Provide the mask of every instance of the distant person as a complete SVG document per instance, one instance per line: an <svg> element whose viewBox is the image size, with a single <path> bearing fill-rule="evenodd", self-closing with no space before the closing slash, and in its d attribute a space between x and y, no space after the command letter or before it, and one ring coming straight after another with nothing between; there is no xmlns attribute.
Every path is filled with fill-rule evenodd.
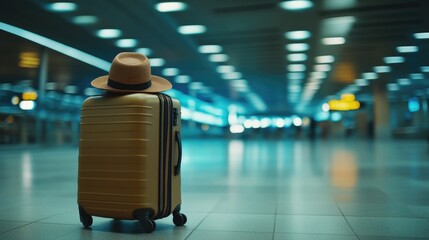
<svg viewBox="0 0 429 240"><path fill-rule="evenodd" d="M309 132L309 136L310 140L314 140L316 138L316 134L317 122L312 118L310 118Z"/></svg>

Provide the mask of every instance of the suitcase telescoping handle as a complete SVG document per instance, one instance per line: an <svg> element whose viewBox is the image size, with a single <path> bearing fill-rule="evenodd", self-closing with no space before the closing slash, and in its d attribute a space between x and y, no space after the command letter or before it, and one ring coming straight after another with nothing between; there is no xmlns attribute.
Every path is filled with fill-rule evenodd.
<svg viewBox="0 0 429 240"><path fill-rule="evenodd" d="M180 132L178 131L175 132L176 141L178 145L178 160L177 164L174 168L174 175L176 176L180 174L181 163L182 159L182 146Z"/></svg>

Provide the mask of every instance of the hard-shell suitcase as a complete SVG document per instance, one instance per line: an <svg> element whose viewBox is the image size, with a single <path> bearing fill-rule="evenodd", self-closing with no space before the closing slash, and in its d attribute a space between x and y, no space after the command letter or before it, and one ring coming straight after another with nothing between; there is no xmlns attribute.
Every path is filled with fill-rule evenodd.
<svg viewBox="0 0 429 240"><path fill-rule="evenodd" d="M138 220L142 226L145 232L152 232L156 227L154 220L166 217L172 213L174 225L183 226L187 220L185 215L180 212L181 200L180 177L181 154L180 123L180 102L164 94L133 93L124 95L112 94L90 97L83 104L81 114L81 123L79 153L78 188L78 200L80 219L85 228L92 225L92 216L97 216L118 219Z"/></svg>

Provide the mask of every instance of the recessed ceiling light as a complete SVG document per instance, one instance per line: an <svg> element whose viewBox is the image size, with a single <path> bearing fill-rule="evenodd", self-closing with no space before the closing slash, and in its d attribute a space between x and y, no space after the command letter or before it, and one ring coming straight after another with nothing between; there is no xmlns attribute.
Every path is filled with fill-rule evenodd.
<svg viewBox="0 0 429 240"><path fill-rule="evenodd" d="M429 37L429 32L421 32L419 33L415 33L413 34L416 39L428 39Z"/></svg>
<svg viewBox="0 0 429 240"><path fill-rule="evenodd" d="M183 83L181 84L189 83L191 81L191 77L187 75L179 75L177 76L176 76L174 80L175 80L176 83Z"/></svg>
<svg viewBox="0 0 429 240"><path fill-rule="evenodd" d="M368 80L366 79L356 79L355 82L356 85L361 86L365 86L369 85Z"/></svg>
<svg viewBox="0 0 429 240"><path fill-rule="evenodd" d="M175 68L166 68L162 70L162 74L165 76L175 76L179 74L179 69Z"/></svg>
<svg viewBox="0 0 429 240"><path fill-rule="evenodd" d="M387 89L390 91L398 91L399 89L399 88L398 84L394 83L390 83L388 84L387 85Z"/></svg>
<svg viewBox="0 0 429 240"><path fill-rule="evenodd" d="M406 78L401 78L397 80L397 83L400 85L410 85L411 83L410 79Z"/></svg>
<svg viewBox="0 0 429 240"><path fill-rule="evenodd" d="M324 56L319 56L315 58L315 62L318 63L331 63L335 61L335 58L331 55L322 55Z"/></svg>
<svg viewBox="0 0 429 240"><path fill-rule="evenodd" d="M312 34L308 31L303 30L299 30L297 31L289 31L285 33L285 37L290 40L303 40L309 38L311 35Z"/></svg>
<svg viewBox="0 0 429 240"><path fill-rule="evenodd" d="M301 92L302 88L301 86L297 85L290 85L288 88L289 92L296 93Z"/></svg>
<svg viewBox="0 0 429 240"><path fill-rule="evenodd" d="M328 45L340 45L345 43L345 38L341 37L331 37L327 38L322 38L322 40L321 40L323 44Z"/></svg>
<svg viewBox="0 0 429 240"><path fill-rule="evenodd" d="M420 73L412 73L411 75L410 73L410 78L416 80L422 80L424 79L424 75Z"/></svg>
<svg viewBox="0 0 429 240"><path fill-rule="evenodd" d="M362 76L364 79L371 80L377 79L378 77L377 73L371 72L364 72L366 73L362 73Z"/></svg>
<svg viewBox="0 0 429 240"><path fill-rule="evenodd" d="M137 46L138 42L136 39L120 39L116 41L116 46L122 48L132 48L136 46Z"/></svg>
<svg viewBox="0 0 429 240"><path fill-rule="evenodd" d="M92 96L100 94L100 90L99 90L95 88L89 87L91 88L86 88L84 91L84 95L88 96Z"/></svg>
<svg viewBox="0 0 429 240"><path fill-rule="evenodd" d="M421 69L422 72L429 72L429 66L422 66Z"/></svg>
<svg viewBox="0 0 429 240"><path fill-rule="evenodd" d="M320 84L315 82L307 82L306 84L306 88L313 89L318 89L320 88Z"/></svg>
<svg viewBox="0 0 429 240"><path fill-rule="evenodd" d="M312 7L313 7L313 3L311 1L307 0L292 0L288 1L284 1L279 3L280 7L286 10L296 11L308 9Z"/></svg>
<svg viewBox="0 0 429 240"><path fill-rule="evenodd" d="M292 62L306 61L307 59L307 55L302 53L296 53L294 54L289 54L287 55L287 59Z"/></svg>
<svg viewBox="0 0 429 240"><path fill-rule="evenodd" d="M419 50L417 46L398 46L397 49L397 51L401 53L405 53L418 52L418 50Z"/></svg>
<svg viewBox="0 0 429 240"><path fill-rule="evenodd" d="M384 60L385 63L388 64L402 63L404 62L404 58L400 56L388 56L390 57L385 57Z"/></svg>
<svg viewBox="0 0 429 240"><path fill-rule="evenodd" d="M209 61L214 62L223 62L228 61L229 58L228 55L224 54L211 54L209 57Z"/></svg>
<svg viewBox="0 0 429 240"><path fill-rule="evenodd" d="M95 16L87 15L83 15L81 16L77 16L72 18L72 22L76 24L83 25L95 24L98 20L99 19Z"/></svg>
<svg viewBox="0 0 429 240"><path fill-rule="evenodd" d="M326 73L324 72L311 72L310 74L310 78L315 79L319 79L326 78Z"/></svg>
<svg viewBox="0 0 429 240"><path fill-rule="evenodd" d="M121 30L117 29L101 29L96 32L96 35L101 38L116 38L122 35L122 34Z"/></svg>
<svg viewBox="0 0 429 240"><path fill-rule="evenodd" d="M244 93L251 92L250 88L248 86L244 86L242 87L233 87L235 91Z"/></svg>
<svg viewBox="0 0 429 240"><path fill-rule="evenodd" d="M222 74L222 78L227 80L238 79L242 78L242 73L238 72L229 72L231 73L226 73Z"/></svg>
<svg viewBox="0 0 429 240"><path fill-rule="evenodd" d="M301 80L305 78L305 74L301 72L294 72L292 73L288 73L287 75L287 79L290 80Z"/></svg>
<svg viewBox="0 0 429 240"><path fill-rule="evenodd" d="M165 60L161 58L151 58L149 59L150 61L150 65L153 67L159 67L164 65L165 64Z"/></svg>
<svg viewBox="0 0 429 240"><path fill-rule="evenodd" d="M378 73L386 73L391 71L391 68L388 66L375 66L374 69L375 72Z"/></svg>
<svg viewBox="0 0 429 240"><path fill-rule="evenodd" d="M235 67L230 65L221 65L216 68L216 69L218 73L226 73L233 72L235 71Z"/></svg>
<svg viewBox="0 0 429 240"><path fill-rule="evenodd" d="M201 53L218 53L222 52L223 49L222 46L218 45L203 45L198 47L198 51Z"/></svg>
<svg viewBox="0 0 429 240"><path fill-rule="evenodd" d="M64 87L64 92L68 94L76 94L78 91L78 87L74 85L66 85L68 86Z"/></svg>
<svg viewBox="0 0 429 240"><path fill-rule="evenodd" d="M187 4L182 2L162 2L164 3L159 3L155 5L155 8L160 12L169 12L182 11L187 9Z"/></svg>
<svg viewBox="0 0 429 240"><path fill-rule="evenodd" d="M73 11L77 9L77 5L76 3L68 2L56 2L47 5L47 9L52 10L50 11L63 12L68 12Z"/></svg>
<svg viewBox="0 0 429 240"><path fill-rule="evenodd" d="M291 43L286 45L286 49L292 52L296 52L307 51L309 49L309 45L306 43Z"/></svg>
<svg viewBox="0 0 429 240"><path fill-rule="evenodd" d="M149 48L139 48L135 50L137 51L135 52L140 53L146 56L150 56L152 54L152 50Z"/></svg>
<svg viewBox="0 0 429 240"><path fill-rule="evenodd" d="M243 86L235 87L237 86L232 86L235 91L238 92L247 93L245 92L250 92L250 88L247 86Z"/></svg>
<svg viewBox="0 0 429 240"><path fill-rule="evenodd" d="M248 87L247 81L244 79L239 79L235 80L232 80L229 82L231 86L238 87L246 87L244 86Z"/></svg>
<svg viewBox="0 0 429 240"><path fill-rule="evenodd" d="M289 64L287 68L289 70L287 71L294 72L302 72L306 70L306 66L303 64Z"/></svg>
<svg viewBox="0 0 429 240"><path fill-rule="evenodd" d="M183 25L185 26L181 26L178 28L178 32L185 35L200 34L206 32L206 27L202 25Z"/></svg>
<svg viewBox="0 0 429 240"><path fill-rule="evenodd" d="M248 85L246 80L242 79L237 79L239 80L231 80L229 83L232 88L237 91L244 92L250 91L250 89Z"/></svg>
<svg viewBox="0 0 429 240"><path fill-rule="evenodd" d="M326 72L331 70L331 66L327 64L318 64L314 66L314 70L318 72Z"/></svg>
<svg viewBox="0 0 429 240"><path fill-rule="evenodd" d="M204 88L204 84L201 82L193 82L189 84L189 88L195 90L203 89Z"/></svg>

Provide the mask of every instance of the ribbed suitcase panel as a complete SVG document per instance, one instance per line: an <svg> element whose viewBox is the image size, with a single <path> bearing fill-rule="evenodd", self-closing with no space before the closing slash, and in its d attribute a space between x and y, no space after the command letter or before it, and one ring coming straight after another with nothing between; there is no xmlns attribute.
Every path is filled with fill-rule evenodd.
<svg viewBox="0 0 429 240"><path fill-rule="evenodd" d="M146 156L152 159L156 153L152 150L156 143L153 139L150 141L146 139L123 139L117 138L116 140L106 139L104 136L103 139L100 135L100 139L80 139L80 152L83 156L88 155L97 155L101 157L108 155L113 155L111 156L120 155L134 156L137 155Z"/></svg>
<svg viewBox="0 0 429 240"><path fill-rule="evenodd" d="M145 155L126 155L128 154L120 155L103 155L81 154L79 162L80 171L88 170L92 172L103 171L108 171L113 169L116 171L129 171L131 165L134 167L133 171L137 171L146 172L148 171L144 169L146 163L144 161L149 156ZM108 164L105 163L108 162Z"/></svg>
<svg viewBox="0 0 429 240"><path fill-rule="evenodd" d="M158 211L159 177L159 154L158 150L159 140L159 101L156 95L142 94L131 94L112 97L92 97L86 100L82 108L81 123L81 136L79 150L78 202L89 215L121 219L133 219L134 210L144 208L151 208ZM172 210L181 203L180 190L180 176L172 176L172 190L171 206ZM173 164L177 164L177 150L174 145ZM180 114L180 103L174 99L174 107L178 108ZM177 126L172 129L180 132L180 115Z"/></svg>
<svg viewBox="0 0 429 240"><path fill-rule="evenodd" d="M157 148L158 141L157 126L158 122L154 121L159 114L150 106L152 102L142 98L131 98L126 95L119 98L91 98L83 104L81 119L81 136L79 154L79 185L78 202L84 207L88 214L123 219L133 219L133 211L140 208L157 208L157 189L158 175L157 166L158 152L152 150Z"/></svg>

